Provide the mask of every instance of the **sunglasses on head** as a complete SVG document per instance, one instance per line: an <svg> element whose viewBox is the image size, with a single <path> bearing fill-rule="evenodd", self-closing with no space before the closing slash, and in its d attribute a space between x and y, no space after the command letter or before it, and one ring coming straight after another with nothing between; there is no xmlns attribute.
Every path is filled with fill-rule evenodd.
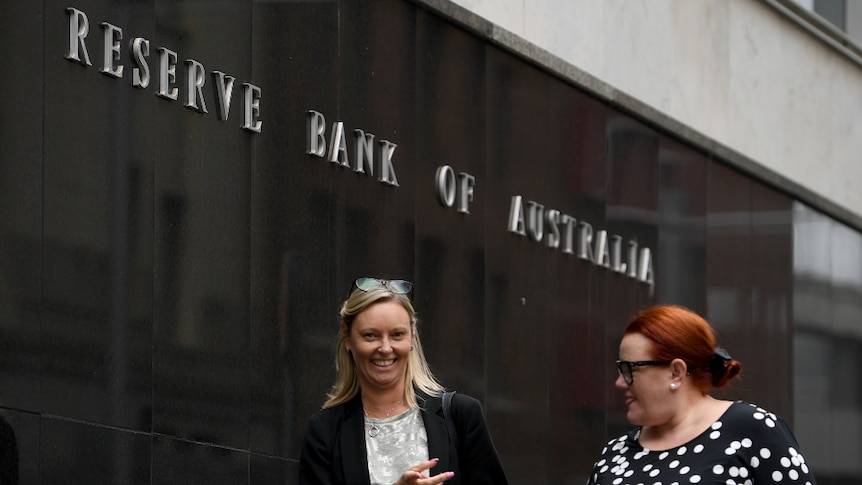
<svg viewBox="0 0 862 485"><path fill-rule="evenodd" d="M360 277L355 280L351 289L351 294L354 288L364 291L369 291L375 288L384 287L393 293L398 294L409 294L413 288L413 283L408 281L399 279L391 280L387 280L370 277Z"/></svg>

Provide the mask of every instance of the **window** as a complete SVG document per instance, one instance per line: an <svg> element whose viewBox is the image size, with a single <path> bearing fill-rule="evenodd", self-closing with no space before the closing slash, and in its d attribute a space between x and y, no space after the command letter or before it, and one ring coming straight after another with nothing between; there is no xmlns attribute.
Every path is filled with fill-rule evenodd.
<svg viewBox="0 0 862 485"><path fill-rule="evenodd" d="M762 0L782 13L812 34L849 57L858 64L862 65L862 2L855 0Z"/></svg>

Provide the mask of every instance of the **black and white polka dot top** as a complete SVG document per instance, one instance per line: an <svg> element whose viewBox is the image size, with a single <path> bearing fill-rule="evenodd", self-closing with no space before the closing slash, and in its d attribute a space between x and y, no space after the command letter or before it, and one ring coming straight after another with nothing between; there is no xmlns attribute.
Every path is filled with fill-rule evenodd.
<svg viewBox="0 0 862 485"><path fill-rule="evenodd" d="M737 401L732 404L723 415L704 432L684 445L663 451L652 451L644 448L638 443L639 428L607 443L595 467L587 485L714 485L759 485L776 483L814 485L815 479L805 460L791 431L784 421L768 411L743 401Z"/></svg>

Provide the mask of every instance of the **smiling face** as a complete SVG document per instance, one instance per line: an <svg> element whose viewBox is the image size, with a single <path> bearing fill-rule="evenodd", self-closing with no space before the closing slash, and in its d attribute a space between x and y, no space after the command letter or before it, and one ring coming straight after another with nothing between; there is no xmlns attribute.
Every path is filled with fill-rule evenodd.
<svg viewBox="0 0 862 485"><path fill-rule="evenodd" d="M665 424L673 418L675 410L675 404L670 392L670 385L673 380L673 374L671 368L665 365L635 367L632 373L633 379L632 384L627 384L622 376L618 376L614 386L624 392L627 409L627 419L631 424L639 426L655 426ZM631 333L625 335L621 341L619 353L619 360L626 361L646 361L653 360L652 343L648 338L639 333Z"/></svg>
<svg viewBox="0 0 862 485"><path fill-rule="evenodd" d="M409 352L413 343L410 318L405 308L395 301L384 301L370 306L355 316L349 331L344 326L342 331L348 331L343 343L351 353L362 392L381 392L404 387Z"/></svg>

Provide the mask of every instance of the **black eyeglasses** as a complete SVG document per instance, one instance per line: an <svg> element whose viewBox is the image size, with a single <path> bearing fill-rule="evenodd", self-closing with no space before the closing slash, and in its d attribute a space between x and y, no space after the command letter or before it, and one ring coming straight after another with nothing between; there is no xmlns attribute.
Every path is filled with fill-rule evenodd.
<svg viewBox="0 0 862 485"><path fill-rule="evenodd" d="M616 363L619 375L623 377L624 381L630 386L633 382L633 370L637 367L663 365L671 364L669 361L658 361L654 360L642 361L623 361L617 360Z"/></svg>
<svg viewBox="0 0 862 485"><path fill-rule="evenodd" d="M360 277L354 281L351 291L352 292L354 287L362 291L369 291L375 288L384 287L393 293L398 294L409 294L413 288L413 283L408 281L399 279L393 280L386 280L370 277Z"/></svg>

